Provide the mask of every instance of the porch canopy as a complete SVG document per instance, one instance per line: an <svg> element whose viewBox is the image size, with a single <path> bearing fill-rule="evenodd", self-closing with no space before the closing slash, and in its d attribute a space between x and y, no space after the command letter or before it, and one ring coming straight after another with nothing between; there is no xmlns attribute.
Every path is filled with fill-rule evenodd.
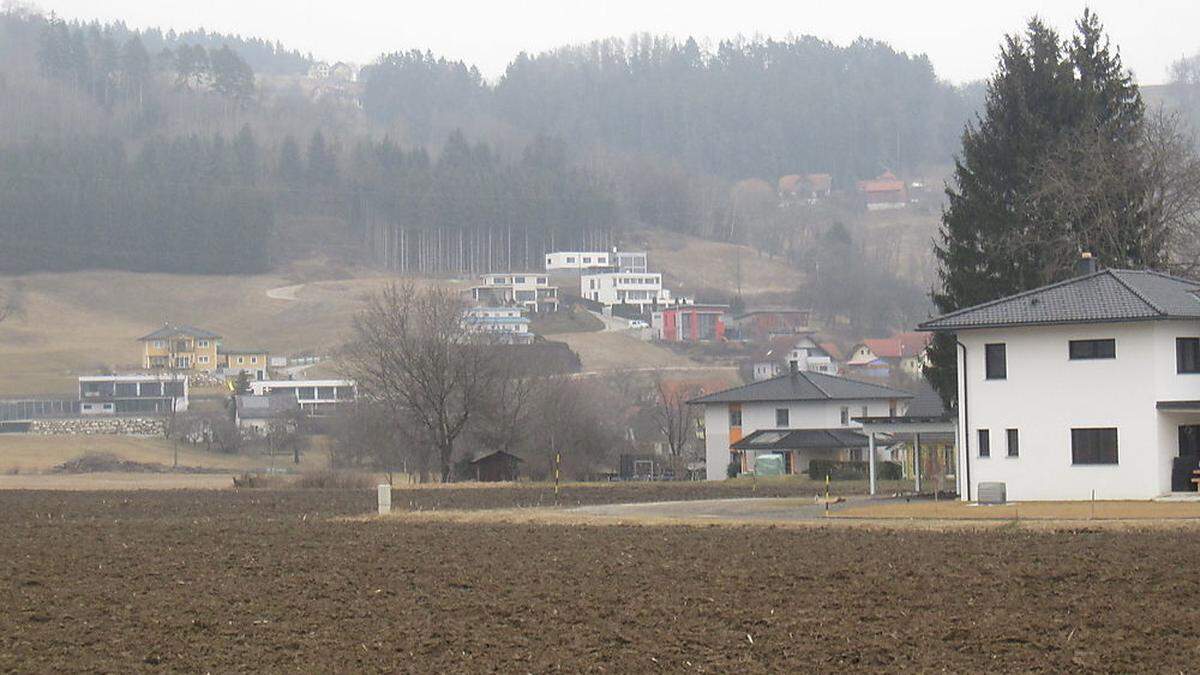
<svg viewBox="0 0 1200 675"><path fill-rule="evenodd" d="M844 428L833 428L829 429L768 429L756 431L729 446L734 450L753 454L782 452L804 454L811 458L814 453L825 452L831 453L846 449L860 449L868 447L868 438L855 430Z"/></svg>
<svg viewBox="0 0 1200 675"><path fill-rule="evenodd" d="M876 441L878 434L893 438L899 436L908 436L912 438L914 453L914 474L916 491L921 492L920 454L922 433L928 436L953 437L957 448L957 411L946 408L936 393L929 391L917 396L910 404L904 415L894 416L869 416L853 418L861 427L868 440L869 493L874 496L877 491L877 478Z"/></svg>

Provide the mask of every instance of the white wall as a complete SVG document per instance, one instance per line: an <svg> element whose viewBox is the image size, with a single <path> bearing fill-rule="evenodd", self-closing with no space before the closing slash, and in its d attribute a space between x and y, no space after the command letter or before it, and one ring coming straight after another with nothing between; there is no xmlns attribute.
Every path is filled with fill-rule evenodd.
<svg viewBox="0 0 1200 675"><path fill-rule="evenodd" d="M1005 481L1009 500L1090 500L1094 489L1096 499L1145 499L1169 492L1171 461L1177 453L1177 421L1165 421L1155 407L1157 401L1200 399L1200 376L1176 375L1175 335L1200 335L1200 322L1138 322L1132 323L1018 328L962 331L958 338L966 347L966 397L963 393L963 358L960 353L960 438L969 464L970 496L975 499L980 481ZM1115 426L1118 430L1118 463L1114 465L1072 465L1071 428ZM1069 360L1068 341L1075 339L1108 339L1116 340L1116 359ZM1005 342L1007 353L1007 380L985 380L984 344ZM1019 429L1020 457L1007 457L1006 430ZM978 429L990 429L991 457L978 457ZM960 494L966 499L965 484L960 484Z"/></svg>

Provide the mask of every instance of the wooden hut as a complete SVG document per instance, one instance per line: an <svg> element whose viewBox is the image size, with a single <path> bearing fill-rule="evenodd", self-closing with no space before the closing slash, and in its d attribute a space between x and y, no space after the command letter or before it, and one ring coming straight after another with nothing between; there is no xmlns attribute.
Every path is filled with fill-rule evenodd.
<svg viewBox="0 0 1200 675"><path fill-rule="evenodd" d="M476 480L484 482L516 481L519 475L519 465L523 460L517 456L501 450L497 450L482 454L472 459L470 463Z"/></svg>

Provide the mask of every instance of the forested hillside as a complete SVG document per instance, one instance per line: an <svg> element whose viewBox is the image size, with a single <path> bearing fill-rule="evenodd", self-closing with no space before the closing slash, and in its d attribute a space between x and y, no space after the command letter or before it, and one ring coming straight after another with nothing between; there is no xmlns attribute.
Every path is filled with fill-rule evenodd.
<svg viewBox="0 0 1200 675"><path fill-rule="evenodd" d="M12 9L0 16L0 197L0 273L98 268L197 273L249 273L315 254L412 273L466 273L537 266L546 249L618 245L628 233L650 228L745 244L807 270L871 268L870 280L919 298L924 280L908 261L863 252L874 246L851 208L781 208L775 182L786 173L830 173L837 192L853 194L854 181L890 170L914 177L939 175L949 163L957 138L981 94L978 87L956 88L938 80L928 60L867 39L843 47L809 37L725 41L709 49L693 41L641 35L517 57L497 82L487 82L474 67L415 50L383 55L352 80L334 84L306 80L309 58L267 40L196 32L133 31L122 25L76 24Z"/></svg>

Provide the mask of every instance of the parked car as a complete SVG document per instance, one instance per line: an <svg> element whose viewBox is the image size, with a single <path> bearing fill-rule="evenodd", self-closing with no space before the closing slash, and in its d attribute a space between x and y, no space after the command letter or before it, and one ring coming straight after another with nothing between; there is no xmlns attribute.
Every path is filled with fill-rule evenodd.
<svg viewBox="0 0 1200 675"><path fill-rule="evenodd" d="M649 328L649 324L642 320L635 320L630 320L629 327L632 329L638 329Z"/></svg>

